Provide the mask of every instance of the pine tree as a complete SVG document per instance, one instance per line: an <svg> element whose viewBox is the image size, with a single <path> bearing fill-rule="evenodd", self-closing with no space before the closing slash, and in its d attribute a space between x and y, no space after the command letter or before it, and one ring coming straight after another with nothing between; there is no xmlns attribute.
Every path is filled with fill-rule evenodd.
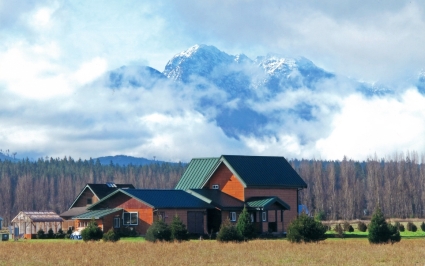
<svg viewBox="0 0 425 266"><path fill-rule="evenodd" d="M101 229L98 226L94 218L89 222L88 226L81 231L81 235L84 241L94 240L97 241L103 238L103 233Z"/></svg>
<svg viewBox="0 0 425 266"><path fill-rule="evenodd" d="M181 241L185 241L189 240L189 235L185 225L181 220L177 214L174 217L172 222L170 226L171 232L171 239L181 242Z"/></svg>
<svg viewBox="0 0 425 266"><path fill-rule="evenodd" d="M220 229L217 235L217 241L222 242L240 242L242 239L242 237L238 232L235 226L230 222L229 218L228 218L221 224Z"/></svg>
<svg viewBox="0 0 425 266"><path fill-rule="evenodd" d="M368 230L369 230L368 239L371 244L375 244L388 243L390 239L391 235L390 228L389 230L388 225L380 208L378 207L375 211L372 217L371 222L369 225Z"/></svg>
<svg viewBox="0 0 425 266"><path fill-rule="evenodd" d="M314 218L310 217L303 212L297 219L293 220L288 227L288 232L287 237L289 241L294 243L305 242L316 242L321 241L326 239L325 235L326 229L324 225L320 222L315 220Z"/></svg>
<svg viewBox="0 0 425 266"><path fill-rule="evenodd" d="M244 241L247 241L252 239L257 236L256 235L255 227L251 220L250 214L248 212L246 208L245 206L242 212L239 216L236 226L237 231L242 237Z"/></svg>
<svg viewBox="0 0 425 266"><path fill-rule="evenodd" d="M171 231L167 224L164 221L160 220L155 220L152 225L148 228L145 239L148 241L152 242L161 241L170 241L171 239Z"/></svg>

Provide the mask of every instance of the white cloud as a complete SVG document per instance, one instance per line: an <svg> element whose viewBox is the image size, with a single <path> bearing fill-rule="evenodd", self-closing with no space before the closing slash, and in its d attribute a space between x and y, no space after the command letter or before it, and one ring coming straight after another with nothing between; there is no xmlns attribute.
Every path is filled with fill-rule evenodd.
<svg viewBox="0 0 425 266"><path fill-rule="evenodd" d="M347 98L343 101L341 113L335 116L331 125L332 129L332 133L328 136L317 141L317 148L324 158L335 159L340 159L345 155L355 159L364 159L368 156L375 153L382 154L390 154L394 151L421 150L425 147L425 141L423 137L425 134L425 98L415 90L408 90L402 95L400 99L392 98L378 98L366 99L359 95L353 95Z"/></svg>
<svg viewBox="0 0 425 266"><path fill-rule="evenodd" d="M98 78L107 71L107 63L105 59L97 57L87 62L83 63L77 71L76 70L75 76L76 80L81 84L85 84L93 81L97 78Z"/></svg>

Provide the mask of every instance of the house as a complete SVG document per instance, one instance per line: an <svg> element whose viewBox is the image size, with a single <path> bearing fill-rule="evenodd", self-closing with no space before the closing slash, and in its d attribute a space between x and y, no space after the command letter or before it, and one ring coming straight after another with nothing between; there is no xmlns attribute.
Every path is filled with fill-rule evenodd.
<svg viewBox="0 0 425 266"><path fill-rule="evenodd" d="M134 189L134 186L131 184L116 184L112 182L108 182L104 184L88 184L84 187L70 206L68 210L59 215L64 219L63 228L74 227L74 223L75 221L71 218L73 217L87 212L87 207L97 202L111 193L119 189L128 189L126 188Z"/></svg>
<svg viewBox="0 0 425 266"><path fill-rule="evenodd" d="M162 190L123 188L116 187L114 191L90 203L84 200L90 198L89 190L86 186L71 206L69 211L75 208L85 208L71 218L74 222L74 227L85 227L92 218L96 219L99 226L105 231L124 227L131 228L143 235L155 219L161 219L170 224L173 216L177 214L187 226L189 233L204 234L218 231L222 222L227 219L234 223L245 206L259 233L270 232L282 233L286 232L288 224L298 216L298 194L300 190L307 187L305 183L284 157L223 155L217 158L193 158L174 190Z"/></svg>
<svg viewBox="0 0 425 266"><path fill-rule="evenodd" d="M2 228L2 223L3 219L4 218L0 217L0 231Z"/></svg>
<svg viewBox="0 0 425 266"><path fill-rule="evenodd" d="M50 228L56 234L58 230L62 228L63 219L53 211L21 211L11 222L13 227L19 236L27 239L31 239L36 237L36 234L41 228L46 234ZM18 236L13 236L17 238Z"/></svg>
<svg viewBox="0 0 425 266"><path fill-rule="evenodd" d="M250 211L252 221L257 224L258 232L285 232L290 222L297 217L298 195L299 191L308 186L291 166L284 157L224 155L218 158L202 158L192 159L187 169L178 183L175 189L182 189L194 195L199 195L216 206L216 210L210 210L208 230L216 230L219 226L218 222L228 218L235 223L243 207L235 208L234 204L225 203L221 206L215 204L216 200L208 190L217 190L216 195L229 196L240 201ZM220 216L215 218L212 216Z"/></svg>
<svg viewBox="0 0 425 266"><path fill-rule="evenodd" d="M142 189L119 189L88 208L88 212L74 217L76 227L80 227L87 224L91 219L95 219L99 227L106 231L111 228L118 229L122 227L128 227L144 235L151 224L152 224L155 218L161 219L167 223L170 223L175 215L178 215L187 226L188 232L196 234L204 234L206 226L206 218L207 210L215 207L182 190L164 190Z"/></svg>

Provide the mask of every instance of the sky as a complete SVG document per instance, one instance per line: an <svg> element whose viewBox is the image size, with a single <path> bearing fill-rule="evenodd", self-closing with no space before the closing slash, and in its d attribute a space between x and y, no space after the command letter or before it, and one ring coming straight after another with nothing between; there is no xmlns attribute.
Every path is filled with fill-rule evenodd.
<svg viewBox="0 0 425 266"><path fill-rule="evenodd" d="M345 156L357 160L365 160L375 154L384 157L399 152L418 151L421 155L425 150L425 99L412 85L425 68L425 2L396 0L378 1L337 1L333 0L279 1L222 0L210 1L183 0L179 1L124 1L0 0L0 150L15 153L18 158L71 157L84 159L120 154L169 161L188 161L194 157L218 156L222 154L276 155L294 158L340 160ZM151 90L146 89L113 91L93 84L102 75L123 65L147 65L161 71L172 57L196 44L209 44L229 54L243 53L251 58L272 53L291 57L304 56L327 71L365 82L389 86L397 92L393 95L368 98L354 92L344 92L345 83L332 83L320 93L290 93L264 103L252 103L259 108L276 108L301 101L311 101L321 106L318 111L321 120L310 123L295 120L285 128L270 124L276 135L259 137L247 134L234 138L227 136L211 117L196 111L201 95L189 86L178 92L168 82ZM307 144L300 139L301 134L308 136Z"/></svg>

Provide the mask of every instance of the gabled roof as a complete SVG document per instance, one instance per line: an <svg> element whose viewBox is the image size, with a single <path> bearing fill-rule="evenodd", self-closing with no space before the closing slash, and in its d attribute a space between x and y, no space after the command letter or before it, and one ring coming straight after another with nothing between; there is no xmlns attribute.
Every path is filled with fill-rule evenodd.
<svg viewBox="0 0 425 266"><path fill-rule="evenodd" d="M184 190L194 188L201 188L203 183L209 176L219 161L220 158L196 158L192 159L183 175L177 184L175 189L180 189Z"/></svg>
<svg viewBox="0 0 425 266"><path fill-rule="evenodd" d="M117 212L122 210L122 208L114 208L112 209L106 209L89 211L85 213L78 215L72 218L73 219L80 219L78 220L90 219L94 218L95 219L99 219L110 214Z"/></svg>
<svg viewBox="0 0 425 266"><path fill-rule="evenodd" d="M14 222L24 221L33 222L63 222L63 220L59 215L52 211L22 211L11 221Z"/></svg>
<svg viewBox="0 0 425 266"><path fill-rule="evenodd" d="M229 195L217 189L189 189L191 190L186 190L186 192L191 194L196 197L204 201L213 205L219 209L221 210L225 210L240 209L244 207L244 202Z"/></svg>
<svg viewBox="0 0 425 266"><path fill-rule="evenodd" d="M277 197L273 196L271 197L254 197L250 198L245 202L248 207L251 208L259 209L263 209L267 210L270 205L275 204L282 206L285 210L290 210L290 206L286 203Z"/></svg>
<svg viewBox="0 0 425 266"><path fill-rule="evenodd" d="M202 185L203 186L206 184L214 172L223 162L242 184L246 188L258 188L271 187L276 188L283 187L302 188L306 188L307 184L303 180L287 161L284 157L266 156L250 156L228 155L222 155L219 160L214 169L205 180Z"/></svg>
<svg viewBox="0 0 425 266"><path fill-rule="evenodd" d="M171 190L137 189L124 189L126 190L119 189L101 200L87 208L92 210L96 206L106 201L113 196L119 193L122 193L139 201L155 209L203 209L214 208L213 206L201 200L182 190Z"/></svg>
<svg viewBox="0 0 425 266"><path fill-rule="evenodd" d="M85 207L75 207L73 208L68 210L60 214L59 216L65 219L66 218L67 218L79 215L84 213L87 212L87 208Z"/></svg>
<svg viewBox="0 0 425 266"><path fill-rule="evenodd" d="M129 188L130 189L134 189L135 187L131 184L116 184L109 182L106 184L86 184L86 185L81 191L69 208L69 209L73 208L74 205L80 197L85 190L88 189L100 200L108 195L113 192L119 189L125 189Z"/></svg>

